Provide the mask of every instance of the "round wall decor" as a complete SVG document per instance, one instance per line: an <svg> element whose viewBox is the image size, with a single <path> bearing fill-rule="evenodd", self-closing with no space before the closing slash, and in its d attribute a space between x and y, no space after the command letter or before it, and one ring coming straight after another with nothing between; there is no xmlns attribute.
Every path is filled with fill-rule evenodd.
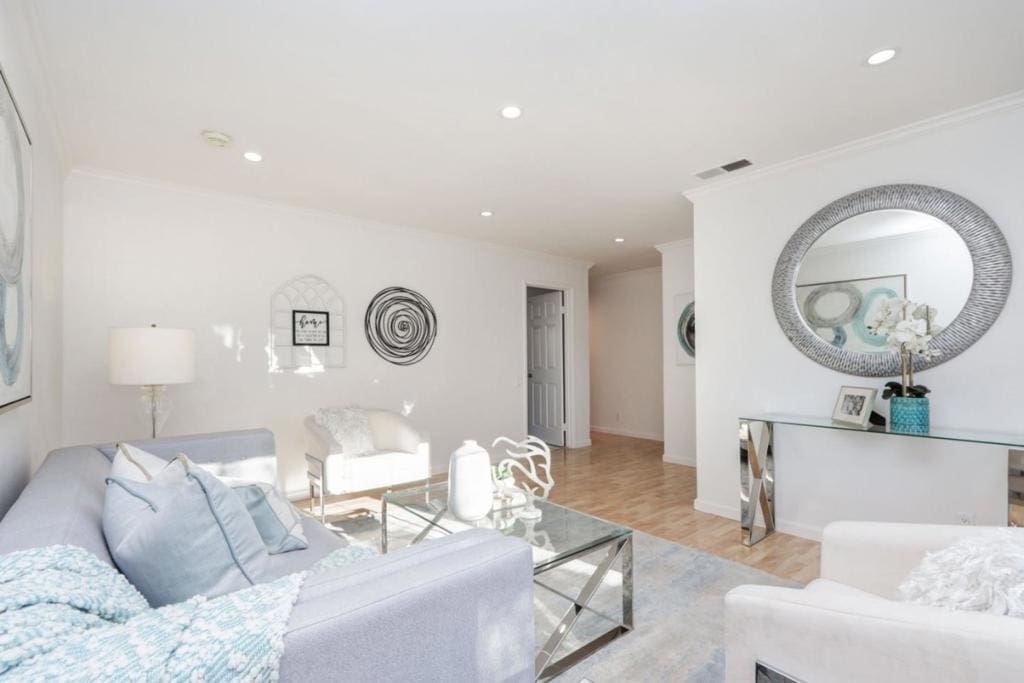
<svg viewBox="0 0 1024 683"><path fill-rule="evenodd" d="M677 321L677 338L680 346L688 356L695 357L695 318L694 313L695 307L695 303L691 301L682 311Z"/></svg>
<svg viewBox="0 0 1024 683"><path fill-rule="evenodd" d="M370 302L365 315L365 329L368 342L375 352L387 361L397 365L410 365L419 362L429 353L437 334L437 321L434 309L423 295L413 290L401 287L389 287L379 292Z"/></svg>

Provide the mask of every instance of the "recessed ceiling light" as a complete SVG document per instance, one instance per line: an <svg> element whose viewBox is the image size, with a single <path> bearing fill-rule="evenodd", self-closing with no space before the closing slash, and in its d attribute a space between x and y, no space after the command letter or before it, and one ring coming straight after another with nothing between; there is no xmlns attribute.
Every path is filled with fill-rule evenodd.
<svg viewBox="0 0 1024 683"><path fill-rule="evenodd" d="M263 158L261 154L257 152L253 151L248 151L243 154L243 157L250 162L260 162Z"/></svg>
<svg viewBox="0 0 1024 683"><path fill-rule="evenodd" d="M489 210L485 210L480 212L480 216L485 217L491 217L493 216L493 212Z"/></svg>
<svg viewBox="0 0 1024 683"><path fill-rule="evenodd" d="M617 237L613 239L615 243L622 243L626 240L625 239L621 237Z"/></svg>
<svg viewBox="0 0 1024 683"><path fill-rule="evenodd" d="M520 107L513 105L509 105L502 108L500 112L502 117L509 120L516 119L522 116L522 110Z"/></svg>
<svg viewBox="0 0 1024 683"><path fill-rule="evenodd" d="M201 136L204 141L212 146L221 148L229 146L231 144L232 140L231 136L223 132L210 129L201 131Z"/></svg>
<svg viewBox="0 0 1024 683"><path fill-rule="evenodd" d="M896 48L885 48L875 52L868 57L866 61L867 65L872 66L879 66L891 60L896 56L897 52Z"/></svg>

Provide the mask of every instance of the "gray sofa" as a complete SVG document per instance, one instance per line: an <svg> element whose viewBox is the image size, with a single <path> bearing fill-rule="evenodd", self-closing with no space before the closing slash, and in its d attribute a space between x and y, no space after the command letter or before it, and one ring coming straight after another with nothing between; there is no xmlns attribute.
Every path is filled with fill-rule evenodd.
<svg viewBox="0 0 1024 683"><path fill-rule="evenodd" d="M307 579L289 621L280 673L283 680L476 681L533 681L534 647L531 550L524 542L484 530L473 530L418 545ZM79 545L113 566L101 529L105 481L115 449L113 444L64 448L51 452L0 524L0 553L53 544ZM184 451L196 463L221 463L274 455L274 436L266 429L131 442L167 460ZM301 570L345 543L312 518L302 519L310 548L271 556L275 576Z"/></svg>

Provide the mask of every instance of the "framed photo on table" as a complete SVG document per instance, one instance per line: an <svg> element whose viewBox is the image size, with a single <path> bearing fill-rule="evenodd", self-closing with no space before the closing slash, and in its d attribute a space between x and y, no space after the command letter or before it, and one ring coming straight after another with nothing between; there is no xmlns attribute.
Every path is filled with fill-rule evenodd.
<svg viewBox="0 0 1024 683"><path fill-rule="evenodd" d="M870 388L843 386L840 390L832 417L833 421L837 423L867 428L877 395L877 389Z"/></svg>
<svg viewBox="0 0 1024 683"><path fill-rule="evenodd" d="M330 346L330 313L325 311L292 310L292 346Z"/></svg>

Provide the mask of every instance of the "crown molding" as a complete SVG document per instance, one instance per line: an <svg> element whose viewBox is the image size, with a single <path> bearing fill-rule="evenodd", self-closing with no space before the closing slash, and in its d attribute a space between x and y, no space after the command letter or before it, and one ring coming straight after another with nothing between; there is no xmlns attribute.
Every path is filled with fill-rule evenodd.
<svg viewBox="0 0 1024 683"><path fill-rule="evenodd" d="M977 104L931 117L877 134L861 138L745 173L737 177L726 179L683 191L683 196L692 201L720 191L804 166L809 165L857 151L866 150L937 129L956 125L993 114L1011 110L1024 106L1024 90L1012 93Z"/></svg>
<svg viewBox="0 0 1024 683"><path fill-rule="evenodd" d="M488 241L406 225L394 224L286 202L263 199L249 195L221 191L86 166L79 166L71 169L69 176L76 176L136 185L225 201L271 210L290 212L294 214L317 217L333 222L345 222L359 226L429 239L433 239L477 246L499 252L536 258L583 267L588 270L595 264L591 261L494 242Z"/></svg>
<svg viewBox="0 0 1024 683"><path fill-rule="evenodd" d="M658 250L659 252L664 253L668 250L686 245L692 245L695 240L691 237L664 243L654 245L654 248Z"/></svg>

